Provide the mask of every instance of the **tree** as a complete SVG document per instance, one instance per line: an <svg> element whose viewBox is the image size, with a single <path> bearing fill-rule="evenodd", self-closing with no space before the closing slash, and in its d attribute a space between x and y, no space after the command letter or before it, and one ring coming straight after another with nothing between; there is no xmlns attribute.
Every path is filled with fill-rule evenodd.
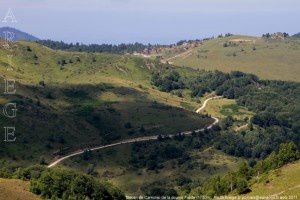
<svg viewBox="0 0 300 200"><path fill-rule="evenodd" d="M243 194L249 191L248 183L246 179L244 178L238 178L236 184L236 189L238 193L239 194Z"/></svg>
<svg viewBox="0 0 300 200"><path fill-rule="evenodd" d="M141 132L139 133L145 133L145 129L143 125L141 126L139 131Z"/></svg>
<svg viewBox="0 0 300 200"><path fill-rule="evenodd" d="M280 147L278 154L278 165L281 166L287 163L292 162L299 159L300 158L300 154L296 145L292 142L289 143L281 144Z"/></svg>
<svg viewBox="0 0 300 200"><path fill-rule="evenodd" d="M127 130L128 129L132 128L132 126L130 122L128 122L124 124L124 126Z"/></svg>
<svg viewBox="0 0 300 200"><path fill-rule="evenodd" d="M89 160L92 156L92 151L88 150L84 150L84 152L82 156L84 160Z"/></svg>
<svg viewBox="0 0 300 200"><path fill-rule="evenodd" d="M251 173L251 169L246 161L245 161L241 163L239 167L238 173L239 177L243 177L247 180L249 180L250 179L252 174Z"/></svg>

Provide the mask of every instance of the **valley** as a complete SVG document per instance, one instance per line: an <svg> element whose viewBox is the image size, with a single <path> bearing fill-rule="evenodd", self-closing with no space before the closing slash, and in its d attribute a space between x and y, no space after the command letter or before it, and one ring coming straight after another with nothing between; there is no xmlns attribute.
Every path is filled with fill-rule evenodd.
<svg viewBox="0 0 300 200"><path fill-rule="evenodd" d="M104 0L98 1L60 0L2 0L0 6L0 200L255 200L300 200L300 33L297 25L300 18L300 1L294 0L261 1L257 0L174 0Z"/></svg>
<svg viewBox="0 0 300 200"><path fill-rule="evenodd" d="M83 154L84 153L87 151L95 151L121 145L141 142L145 142L149 141L156 140L160 139L160 136L147 136L145 137L141 137L125 140L123 140L119 142L111 144L100 146L89 149L78 151L62 157L48 165L49 168L55 166L64 160L65 160L72 157ZM204 130L208 130L210 129L219 122L219 119L215 117L211 117L214 119L214 122L206 127L200 129L192 130L188 130L177 134L180 135L187 136L192 134L193 132L195 133L204 132ZM204 101L203 105L200 108L196 110L196 113L200 113L205 107L208 101L213 99L216 98L220 98L218 97L213 97ZM172 135L164 135L164 137L169 137L171 138L176 136L176 134Z"/></svg>
<svg viewBox="0 0 300 200"><path fill-rule="evenodd" d="M126 195L163 196L219 196L228 194L241 195L256 187L253 181L261 161L269 163L268 159L275 159L276 166L266 164L261 173L266 174L298 159L299 152L295 146L299 138L299 84L292 76L282 79L291 81L260 80L260 71L253 68L249 71L239 68L217 71L206 71L194 66L175 64L181 60L188 65L190 56L203 45L211 45L219 51L237 46L219 47L229 39L242 45L254 39L231 36L227 38L221 38L207 41L184 54L172 55L161 60L152 58L142 58L136 55L90 52L74 52L51 49L36 42L18 41L13 47L14 56L11 63L7 57L8 50L0 47L0 57L1 89L7 78L16 80L16 94L10 97L1 93L0 104L15 103L17 107L17 118L9 119L1 115L0 125L12 124L16 126L16 142L10 143L0 142L0 178L17 178L30 182L30 191L44 198L60 198L64 195L74 196L79 195L73 188L67 187L55 194L51 191L57 191L56 184L70 184L78 186L91 183L97 188L101 188L114 198L124 199ZM296 62L298 58L296 56L290 60L297 76ZM84 195L103 195L91 188L93 192ZM286 41L287 49L296 41ZM258 76L240 71L252 72L253 69ZM55 184L45 181L49 179L53 180ZM239 173L244 169L248 173ZM269 57L276 55L269 52ZM256 45L257 50L263 46ZM13 68L7 72L7 67ZM86 180L84 184L79 181ZM276 154L275 158L269 157ZM163 61L170 58L168 62Z"/></svg>

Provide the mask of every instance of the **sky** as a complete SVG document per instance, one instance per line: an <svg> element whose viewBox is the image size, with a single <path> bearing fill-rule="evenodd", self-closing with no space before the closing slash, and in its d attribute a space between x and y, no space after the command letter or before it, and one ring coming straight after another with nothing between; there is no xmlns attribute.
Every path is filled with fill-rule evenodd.
<svg viewBox="0 0 300 200"><path fill-rule="evenodd" d="M300 0L0 0L0 26L9 26L14 27L31 34L39 38L44 39L61 40L67 42L79 42L88 44L93 43L109 43L113 44L139 42L143 43L162 44L171 44L183 39L199 39L226 33L257 36L269 32L287 32L291 34L300 32L299 22L300 20ZM3 23L2 20L10 7L17 19L17 23Z"/></svg>

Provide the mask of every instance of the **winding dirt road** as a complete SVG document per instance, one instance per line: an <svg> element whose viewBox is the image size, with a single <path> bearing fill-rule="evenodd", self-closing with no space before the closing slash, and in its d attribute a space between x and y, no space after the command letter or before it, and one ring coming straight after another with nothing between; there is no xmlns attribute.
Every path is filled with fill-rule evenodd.
<svg viewBox="0 0 300 200"><path fill-rule="evenodd" d="M159 136L157 135L153 136L147 136L130 139L122 140L122 141L106 145L104 145L96 147L89 149L81 150L76 151L68 155L62 157L54 161L48 165L48 168L54 167L63 161L67 159L84 153L85 151L86 150L94 151L111 147L118 146L118 145L134 143L141 142L145 141L158 140ZM210 129L219 122L219 119L215 117L211 116L214 120L214 122L205 128L189 131L182 132L179 134L186 135L190 135L194 132L197 133L205 131L205 129ZM213 99L220 98L220 96L215 96L217 97L212 97L205 100L200 108L196 110L196 113L199 113L204 110L207 104L207 102ZM173 137L178 134L171 134L167 136L169 137Z"/></svg>

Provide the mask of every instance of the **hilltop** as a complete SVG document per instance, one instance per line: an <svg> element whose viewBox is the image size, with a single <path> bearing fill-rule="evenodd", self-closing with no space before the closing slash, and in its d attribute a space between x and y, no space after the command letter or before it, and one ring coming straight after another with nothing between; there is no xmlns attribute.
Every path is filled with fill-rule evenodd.
<svg viewBox="0 0 300 200"><path fill-rule="evenodd" d="M32 41L36 41L40 40L36 37L32 35L27 33L11 27L1 27L0 30L0 37L4 38L5 36L5 32L10 32L14 34L12 40L14 41L25 40Z"/></svg>
<svg viewBox="0 0 300 200"><path fill-rule="evenodd" d="M150 51L148 55L160 58L162 62L167 62L182 67L191 67L196 69L217 70L228 72L237 70L258 75L260 78L272 80L300 81L299 77L300 71L299 65L300 61L300 40L292 37L285 37L285 35L277 33L278 34L271 34L269 38L265 37L256 37L233 35L224 36L216 38L211 38L200 41L184 42L177 45L165 48L157 48Z"/></svg>

